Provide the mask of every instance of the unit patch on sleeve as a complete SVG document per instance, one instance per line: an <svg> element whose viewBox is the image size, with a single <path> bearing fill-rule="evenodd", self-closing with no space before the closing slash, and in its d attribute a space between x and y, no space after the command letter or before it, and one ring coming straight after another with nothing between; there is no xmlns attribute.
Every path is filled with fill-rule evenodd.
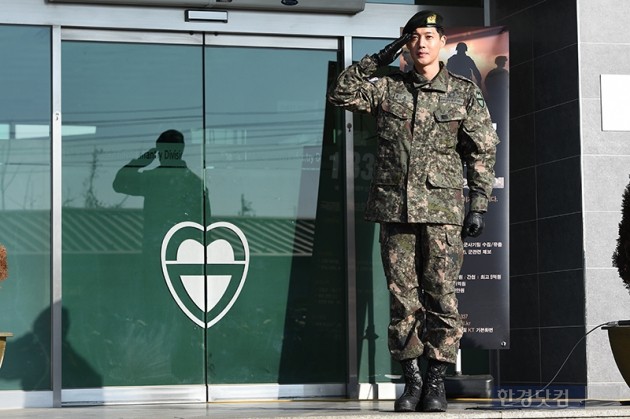
<svg viewBox="0 0 630 419"><path fill-rule="evenodd" d="M475 93L476 100L480 107L484 108L485 106L485 101L481 92L482 91L477 90Z"/></svg>

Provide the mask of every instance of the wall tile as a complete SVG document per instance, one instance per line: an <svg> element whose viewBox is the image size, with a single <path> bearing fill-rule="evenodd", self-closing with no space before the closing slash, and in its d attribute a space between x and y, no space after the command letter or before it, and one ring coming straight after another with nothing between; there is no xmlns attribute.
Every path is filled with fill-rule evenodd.
<svg viewBox="0 0 630 419"><path fill-rule="evenodd" d="M546 272L562 270L583 269L582 250L582 213L554 217L538 220L538 241L539 263L539 272Z"/></svg>
<svg viewBox="0 0 630 419"><path fill-rule="evenodd" d="M510 177L510 190L518 193L510 193L510 222L514 223L526 221L532 221L536 219L536 175L534 166L523 170L511 172Z"/></svg>
<svg viewBox="0 0 630 419"><path fill-rule="evenodd" d="M618 226L621 219L621 212L584 212L585 221L584 242L585 268L612 268L612 256L616 246L616 241L618 237Z"/></svg>
<svg viewBox="0 0 630 419"><path fill-rule="evenodd" d="M630 2L617 0L578 0L578 5L580 20L579 28L580 34L580 42L588 42L599 43L612 40L617 43L624 44L630 44L630 31L628 31L628 21L630 21ZM506 0L499 0L502 4Z"/></svg>
<svg viewBox="0 0 630 419"><path fill-rule="evenodd" d="M491 3L492 18L496 20L500 20L512 15L516 14L520 14L526 11L533 5L540 2L540 0L521 0L517 2L513 1L497 0L493 0Z"/></svg>
<svg viewBox="0 0 630 419"><path fill-rule="evenodd" d="M622 207L622 199L625 188L630 182L630 156L626 155L622 156L586 156L583 158L584 200L584 211L597 211L620 212Z"/></svg>
<svg viewBox="0 0 630 419"><path fill-rule="evenodd" d="M547 108L574 100L578 99L578 69L577 46L573 45L538 58L534 59L534 87L536 90L534 100L535 110L542 110Z"/></svg>
<svg viewBox="0 0 630 419"><path fill-rule="evenodd" d="M511 345L509 350L500 350L500 357L501 380L503 384L512 383L531 383L536 384L540 383L540 344L539 329L513 329L511 332Z"/></svg>
<svg viewBox="0 0 630 419"><path fill-rule="evenodd" d="M535 162L536 151L535 146L535 135L534 114L530 113L510 120L510 136L509 140L510 152L510 170L518 170L527 167L533 166Z"/></svg>
<svg viewBox="0 0 630 419"><path fill-rule="evenodd" d="M538 275L513 276L510 277L510 320L511 328L532 328L539 327L539 296Z"/></svg>
<svg viewBox="0 0 630 419"><path fill-rule="evenodd" d="M630 291L625 288L616 268L610 267L611 268L586 269L585 278L587 324L594 326L611 321L619 320L630 319Z"/></svg>
<svg viewBox="0 0 630 419"><path fill-rule="evenodd" d="M535 113L536 160L538 164L544 163L568 157L578 156L580 153L580 123L579 104L578 99L570 102L554 107L543 110Z"/></svg>
<svg viewBox="0 0 630 419"><path fill-rule="evenodd" d="M579 270L554 272L539 275L540 297L540 325L543 327L558 326L583 326L585 321L585 299L584 270Z"/></svg>
<svg viewBox="0 0 630 419"><path fill-rule="evenodd" d="M532 26L533 48L534 57L538 57L577 43L577 25L576 0L553 0L551 1L544 1L537 4L532 8L532 18L530 22ZM553 28L561 28L561 30L553 30ZM549 36L552 30L554 36Z"/></svg>
<svg viewBox="0 0 630 419"><path fill-rule="evenodd" d="M630 60L627 59L630 54L630 45L626 44L620 44L617 38L607 41L610 43L603 43L607 38L601 38L598 42L593 44L585 43L580 44L580 95L584 98L600 99L600 76L603 74L630 74Z"/></svg>
<svg viewBox="0 0 630 419"><path fill-rule="evenodd" d="M537 221L520 223L510 225L510 276L519 275L532 274L538 272L538 264L537 255L538 251L537 240Z"/></svg>
<svg viewBox="0 0 630 419"><path fill-rule="evenodd" d="M510 118L516 118L528 114L534 111L534 83L533 62L530 61L519 65L510 67Z"/></svg>
<svg viewBox="0 0 630 419"><path fill-rule="evenodd" d="M506 26L509 32L509 66L511 67L534 60L533 49L532 28L531 21L532 9L527 9L498 23Z"/></svg>
<svg viewBox="0 0 630 419"><path fill-rule="evenodd" d="M601 102L600 98L592 99L581 98L580 102L582 122L581 128L583 153L584 155L601 154L619 156L617 155L630 156L630 132L602 131L601 112Z"/></svg>
<svg viewBox="0 0 630 419"><path fill-rule="evenodd" d="M539 218L550 217L581 211L582 202L581 199L581 164L579 156L567 159L561 160L537 166L536 175L537 213Z"/></svg>
<svg viewBox="0 0 630 419"><path fill-rule="evenodd" d="M541 342L541 351L544 355L541 358L542 381L546 383L555 375L567 357L574 346L585 335L584 326L579 327L545 328L540 330ZM562 383L568 383L578 385L586 385L586 343L583 341L578 344L575 350L571 355L557 377L554 381L555 385Z"/></svg>

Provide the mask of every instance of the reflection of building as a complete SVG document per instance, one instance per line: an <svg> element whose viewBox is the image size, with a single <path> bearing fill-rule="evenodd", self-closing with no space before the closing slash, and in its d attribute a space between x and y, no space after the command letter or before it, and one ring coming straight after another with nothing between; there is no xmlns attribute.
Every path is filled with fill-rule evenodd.
<svg viewBox="0 0 630 419"><path fill-rule="evenodd" d="M0 377L2 407L49 404L53 393L66 402L206 400L208 396L268 398L318 396L353 397L392 387L393 369L383 343L386 293L379 263L371 257L377 236L360 218L362 183L369 180L373 126L327 109L323 99L327 84L337 68L379 50L419 6L366 3L363 11L283 13L280 3L261 20L257 10L229 9L228 21L186 21L184 7L145 6L150 2L128 0L136 6L50 2L38 0L5 0L0 18L0 53L3 58L0 109L0 237L11 257L11 277L1 285L0 318L15 337L32 336L34 322L63 288L62 303L73 319L68 338L75 353L84 358L105 389L70 388L46 378L33 393L1 374L8 364L27 362L9 343ZM507 0L490 0L490 8L439 5L450 27L484 27L484 11L492 17L491 25L526 26L536 30L511 32L512 44L536 46L512 51L510 58L512 138L509 142L510 157L503 160L504 193L512 192L510 253L512 349L502 350L498 366L484 351L463 353L464 374L471 363L507 383L544 384L558 366L558 354L567 353L591 326L623 317L628 298L602 249L612 248L621 192L628 168L623 135L600 131L599 69L606 60L609 73L624 73L617 61L601 59L602 48L623 57L627 44L610 41L625 33L624 20L630 6L618 1L604 17L593 2L571 3L559 14L547 3L505 7ZM173 126L191 136L186 155L192 171L202 179L212 198L213 216L230 220L246 230L252 246L252 270L233 313L208 331L208 340L171 306L168 293L157 305L150 297L163 295L159 277L152 288L138 282L142 199L117 195L110 186L117 169L155 140L155 134ZM613 363L605 345L593 344L595 333L579 345L559 377L563 385L586 384L589 398L629 398L627 387L614 371L592 367ZM77 379L82 372L63 362L56 346L44 372ZM544 45L532 41L541 24L552 19L563 35ZM154 341L172 339L174 327L186 331L168 358ZM60 309L52 306L52 333L59 338L63 329ZM313 147L323 156L319 165L305 166L303 161ZM360 329L346 341L347 318ZM94 342L125 342L124 352ZM130 302L143 299L148 303L141 314ZM346 290L356 291L358 312ZM591 199L601 185L612 189ZM313 354L316 350L318 363L301 361ZM256 354L235 349L256 347ZM515 176L509 179L508 159ZM356 356L357 366L345 363ZM247 396L233 391L245 387ZM173 321L155 325L154 319Z"/></svg>

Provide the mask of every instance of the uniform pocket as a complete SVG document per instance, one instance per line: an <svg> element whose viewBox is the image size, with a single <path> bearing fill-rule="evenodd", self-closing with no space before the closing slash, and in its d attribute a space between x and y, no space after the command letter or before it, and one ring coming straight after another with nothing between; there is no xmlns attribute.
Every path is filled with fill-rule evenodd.
<svg viewBox="0 0 630 419"><path fill-rule="evenodd" d="M405 104L386 99L381 106L381 110L377 120L379 137L377 148L377 158L375 164L373 180L375 184L382 185L398 185L402 182L401 155L400 144L410 137L409 119L411 116L412 112Z"/></svg>
<svg viewBox="0 0 630 419"><path fill-rule="evenodd" d="M391 140L393 141L402 137L410 136L410 124L409 122L413 112L408 106L402 103L389 100L385 100L381 106L381 111L377 119L377 126L380 137L386 140Z"/></svg>
<svg viewBox="0 0 630 419"><path fill-rule="evenodd" d="M452 108L440 108L434 111L433 114L437 128L436 147L438 151L447 151L453 148L457 145L458 133L461 126L466 116L465 108L461 107L454 107Z"/></svg>

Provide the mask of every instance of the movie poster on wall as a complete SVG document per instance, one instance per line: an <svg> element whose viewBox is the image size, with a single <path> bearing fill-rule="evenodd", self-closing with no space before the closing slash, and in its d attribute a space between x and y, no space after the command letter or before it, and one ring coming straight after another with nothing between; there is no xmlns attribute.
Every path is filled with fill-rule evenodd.
<svg viewBox="0 0 630 419"><path fill-rule="evenodd" d="M459 301L459 309L464 325L464 335L461 342L461 348L509 349L509 207L508 203L509 135L509 34L504 27L485 27L481 28L456 28L446 31L447 43L441 52L440 59L450 72L466 77L472 81L480 88L500 140L497 149L494 187L485 219L485 229L478 238L466 238L464 242L464 264L456 286L456 291ZM400 70L411 71L409 52L404 50L400 58Z"/></svg>

